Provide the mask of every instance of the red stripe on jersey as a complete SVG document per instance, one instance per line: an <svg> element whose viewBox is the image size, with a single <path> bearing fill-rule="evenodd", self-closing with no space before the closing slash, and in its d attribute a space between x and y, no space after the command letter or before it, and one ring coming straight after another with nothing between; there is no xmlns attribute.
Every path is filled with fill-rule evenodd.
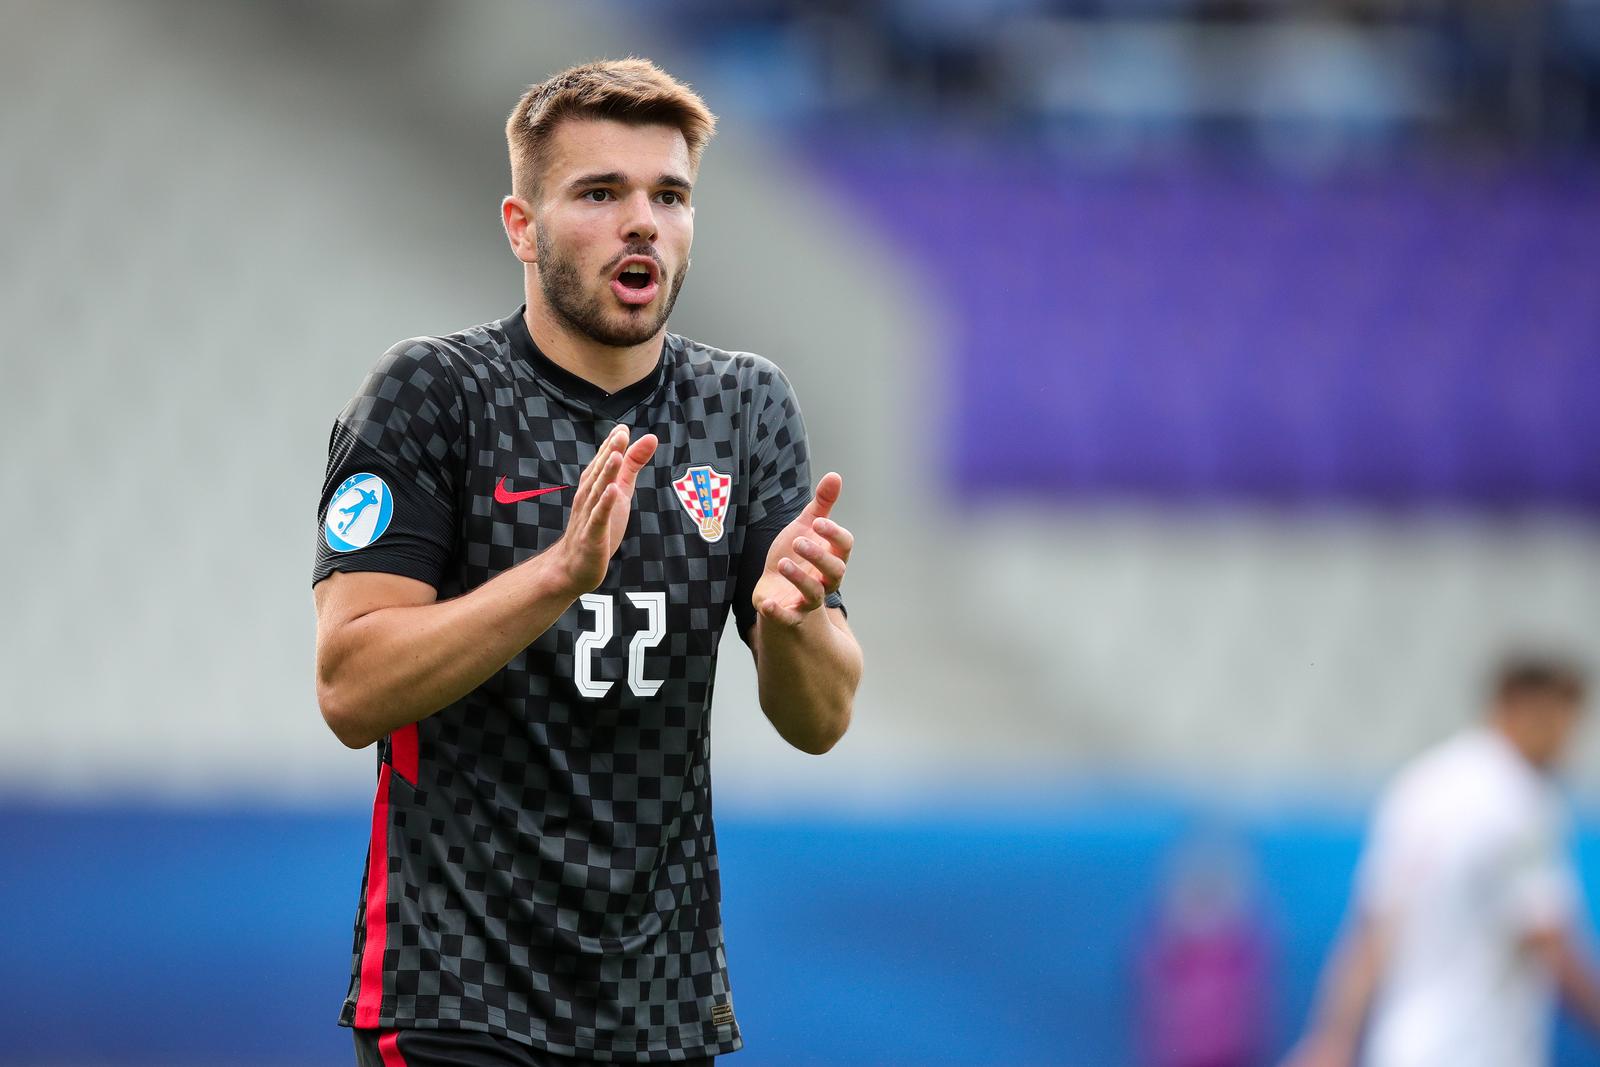
<svg viewBox="0 0 1600 1067"><path fill-rule="evenodd" d="M414 786L418 783L419 765L419 745L417 724L413 723L405 726L391 734L391 760L395 773Z"/></svg>
<svg viewBox="0 0 1600 1067"><path fill-rule="evenodd" d="M354 1025L359 1028L377 1028L379 1022L383 992L383 960L386 944L388 881L388 839L390 767L384 764L380 771L374 804L367 873L366 928Z"/></svg>
<svg viewBox="0 0 1600 1067"><path fill-rule="evenodd" d="M379 1037L378 1046L383 1067L408 1067L398 1048L399 1030L385 1032Z"/></svg>

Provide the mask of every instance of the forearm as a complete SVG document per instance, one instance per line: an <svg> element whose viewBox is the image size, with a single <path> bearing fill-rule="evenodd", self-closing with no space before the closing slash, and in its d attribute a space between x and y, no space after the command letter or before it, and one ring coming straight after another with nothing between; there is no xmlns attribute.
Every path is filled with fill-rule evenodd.
<svg viewBox="0 0 1600 1067"><path fill-rule="evenodd" d="M527 561L466 594L443 602L377 608L318 634L317 690L324 717L341 741L353 748L363 747L454 702L487 680L550 627L577 597L557 566L544 555Z"/></svg>
<svg viewBox="0 0 1600 1067"><path fill-rule="evenodd" d="M808 613L800 625L788 626L758 615L751 644L755 651L760 705L783 738L796 748L815 755L828 751L847 730L863 665L861 650L837 609L821 608Z"/></svg>

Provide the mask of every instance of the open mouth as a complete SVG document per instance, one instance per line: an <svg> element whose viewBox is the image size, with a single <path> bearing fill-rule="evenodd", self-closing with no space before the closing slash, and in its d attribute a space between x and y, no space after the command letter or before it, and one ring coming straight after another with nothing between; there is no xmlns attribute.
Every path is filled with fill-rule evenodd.
<svg viewBox="0 0 1600 1067"><path fill-rule="evenodd" d="M659 268L652 258L644 256L631 256L623 261L613 276L611 286L618 299L628 305L644 305L654 299L659 287Z"/></svg>

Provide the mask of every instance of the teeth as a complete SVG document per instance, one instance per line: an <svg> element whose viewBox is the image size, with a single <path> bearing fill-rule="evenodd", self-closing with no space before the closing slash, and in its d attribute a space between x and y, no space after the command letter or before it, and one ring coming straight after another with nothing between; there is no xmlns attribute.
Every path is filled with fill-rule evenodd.
<svg viewBox="0 0 1600 1067"><path fill-rule="evenodd" d="M648 277L649 273L649 269L641 265L630 265L621 272L624 274L639 274Z"/></svg>

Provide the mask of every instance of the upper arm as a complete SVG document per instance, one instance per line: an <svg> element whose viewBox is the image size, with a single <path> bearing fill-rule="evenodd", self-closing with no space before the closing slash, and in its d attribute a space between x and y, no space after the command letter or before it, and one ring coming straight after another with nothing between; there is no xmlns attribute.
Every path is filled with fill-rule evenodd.
<svg viewBox="0 0 1600 1067"><path fill-rule="evenodd" d="M1372 821L1358 864L1355 880L1353 912L1358 916L1370 918L1392 914L1404 893L1408 875L1408 851L1405 846L1391 796L1386 801Z"/></svg>
<svg viewBox="0 0 1600 1067"><path fill-rule="evenodd" d="M1381 971L1383 958L1386 954L1390 937L1391 924L1386 920L1368 913L1358 912L1350 916L1343 934L1343 950L1349 958L1349 965L1361 971L1375 973Z"/></svg>
<svg viewBox="0 0 1600 1067"><path fill-rule="evenodd" d="M750 598L763 572L770 546L787 525L800 515L813 498L807 432L797 397L784 373L774 364L757 358L752 372L755 376L754 402L745 415L747 501L743 521L745 529L737 573L733 609L738 633L749 644L756 614ZM825 600L836 623L844 619L840 594L832 593Z"/></svg>
<svg viewBox="0 0 1600 1067"><path fill-rule="evenodd" d="M1357 1027L1368 1010L1386 965L1392 929L1386 920L1357 912L1351 916L1330 966L1327 978L1330 1007L1336 1016Z"/></svg>
<svg viewBox="0 0 1600 1067"><path fill-rule="evenodd" d="M317 618L316 647L316 675L319 691L324 684L330 683L351 646L341 639L347 626L367 615L385 608L419 606L434 603L438 594L433 586L409 577L380 571L343 572L335 571L314 586L313 592Z"/></svg>
<svg viewBox="0 0 1600 1067"><path fill-rule="evenodd" d="M465 402L455 372L443 355L422 340L398 344L383 358L335 422L330 438L328 462L318 509L319 533L312 582L317 586L335 572L383 572L437 586L443 578L455 547L459 493L465 457Z"/></svg>
<svg viewBox="0 0 1600 1067"><path fill-rule="evenodd" d="M760 359L755 365L756 384L754 409L746 412L748 507L744 522L755 528L775 526L779 529L798 514L811 499L808 438L803 416L796 396L787 378L777 366Z"/></svg>
<svg viewBox="0 0 1600 1067"><path fill-rule="evenodd" d="M438 595L432 586L405 576L378 571L334 572L313 587L317 619L314 679L318 703L326 722L339 738L350 747L366 747L376 736L351 728L360 718L350 715L350 685L353 680L359 688L361 675L360 660L350 659L361 643L353 624L372 613L389 608L419 606L433 603Z"/></svg>
<svg viewBox="0 0 1600 1067"><path fill-rule="evenodd" d="M314 586L313 592L317 618L319 641L342 626L374 611L392 607L420 606L436 602L437 592L433 586L413 578L379 571L347 573L336 571Z"/></svg>

